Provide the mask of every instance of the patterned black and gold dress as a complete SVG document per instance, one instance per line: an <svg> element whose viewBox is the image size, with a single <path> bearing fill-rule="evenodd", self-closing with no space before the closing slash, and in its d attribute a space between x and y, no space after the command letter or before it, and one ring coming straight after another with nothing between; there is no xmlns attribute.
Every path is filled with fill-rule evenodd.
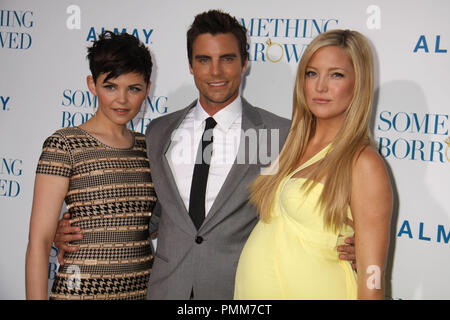
<svg viewBox="0 0 450 320"><path fill-rule="evenodd" d="M149 277L153 258L149 239L148 224L156 200L146 150L145 138L142 134L134 132L134 145L128 149L112 148L102 143L81 128L75 127L58 130L44 142L43 149L36 172L40 174L52 174L70 178L69 190L65 200L71 218L72 226L80 227L83 234L83 240L70 243L81 247L76 253L64 253L65 265L58 270L51 292L50 299L146 299Z"/></svg>

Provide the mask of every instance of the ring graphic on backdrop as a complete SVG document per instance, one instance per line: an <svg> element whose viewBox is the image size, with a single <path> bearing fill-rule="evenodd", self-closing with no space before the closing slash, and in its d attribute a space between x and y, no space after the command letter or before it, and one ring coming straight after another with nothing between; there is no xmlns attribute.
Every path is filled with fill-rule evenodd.
<svg viewBox="0 0 450 320"><path fill-rule="evenodd" d="M67 274L69 274L69 276L67 280L67 287L69 291L74 290L80 290L81 286L81 272L79 266L75 265L70 265L67 270Z"/></svg>
<svg viewBox="0 0 450 320"><path fill-rule="evenodd" d="M278 62L282 59L284 55L284 51L282 45L278 43L274 42L269 38L268 38L266 42L267 45L266 50L266 56L268 59L270 61L274 63ZM270 54L269 55L269 51L272 47L272 52L273 52L275 48L277 51L281 51L281 55L276 59L272 58Z"/></svg>
<svg viewBox="0 0 450 320"><path fill-rule="evenodd" d="M449 137L444 141L447 145L446 150L446 155L447 161L449 161L450 162L449 152L450 150L450 137Z"/></svg>

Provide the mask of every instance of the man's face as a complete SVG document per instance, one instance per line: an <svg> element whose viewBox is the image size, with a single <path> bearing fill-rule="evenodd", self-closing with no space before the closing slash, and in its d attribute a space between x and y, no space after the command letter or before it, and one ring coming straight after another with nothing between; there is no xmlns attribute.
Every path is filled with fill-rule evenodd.
<svg viewBox="0 0 450 320"><path fill-rule="evenodd" d="M213 35L208 33L199 35L194 41L192 48L192 65L190 65L190 70L200 94L200 102L206 112L212 115L233 102L239 94L239 90L242 74L245 73L248 60L243 65L239 50L238 41L232 33L219 34Z"/></svg>

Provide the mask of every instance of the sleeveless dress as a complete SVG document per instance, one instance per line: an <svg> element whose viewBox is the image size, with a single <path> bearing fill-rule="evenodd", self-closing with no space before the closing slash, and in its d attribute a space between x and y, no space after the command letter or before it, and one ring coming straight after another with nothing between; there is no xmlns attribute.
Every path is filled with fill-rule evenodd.
<svg viewBox="0 0 450 320"><path fill-rule="evenodd" d="M352 270L350 262L343 261L338 258L337 246L344 244L345 238L353 235L353 229L346 224L337 234L324 228L323 213L316 205L324 185L318 182L308 195L300 188L307 179L292 177L298 172L323 158L331 146L327 146L306 162L283 179L277 189L269 224L259 221L250 235L241 254L237 269L234 298L243 299L357 299L357 282L356 273ZM347 215L351 218L350 208Z"/></svg>
<svg viewBox="0 0 450 320"><path fill-rule="evenodd" d="M71 225L82 228L83 239L70 244L80 246L80 251L73 253L64 253L65 265L58 270L49 299L87 300L122 299L146 299L151 266L153 259L149 238L148 225L151 214L156 201L146 150L145 137L139 133L133 132L134 144L130 149L120 149L107 146L82 129L75 127L58 130L44 142L43 150L35 173L57 175L69 178L69 191L64 199L71 217Z"/></svg>

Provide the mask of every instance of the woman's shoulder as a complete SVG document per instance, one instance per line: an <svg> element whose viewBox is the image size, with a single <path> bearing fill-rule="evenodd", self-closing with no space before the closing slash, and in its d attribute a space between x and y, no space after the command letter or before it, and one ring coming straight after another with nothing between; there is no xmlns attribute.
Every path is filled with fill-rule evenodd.
<svg viewBox="0 0 450 320"><path fill-rule="evenodd" d="M384 161L373 146L366 146L360 153L355 162L352 173L352 179L351 208L355 221L364 217L365 221L371 223L375 223L378 221L388 221L383 219L389 219L392 211L393 194L392 192L391 179Z"/></svg>
<svg viewBox="0 0 450 320"><path fill-rule="evenodd" d="M66 127L68 128L63 128L56 130L54 134L58 134L64 136L68 136L72 134L79 134L82 132L84 132L78 127Z"/></svg>
<svg viewBox="0 0 450 320"><path fill-rule="evenodd" d="M86 147L95 143L93 139L84 131L78 127L71 127L67 128L57 129L53 134L45 139L44 146L49 144L53 145L58 148L64 148L68 150Z"/></svg>
<svg viewBox="0 0 450 320"><path fill-rule="evenodd" d="M368 145L362 149L355 160L353 168L353 174L352 174L354 183L361 186L366 185L370 182L369 185L376 186L387 186L389 181L389 176L386 164L384 160L377 151L372 145Z"/></svg>
<svg viewBox="0 0 450 320"><path fill-rule="evenodd" d="M50 136L47 138L57 138L65 140L67 140L74 137L75 136L79 136L83 134L83 131L77 127L70 127L66 128L62 128L57 130Z"/></svg>
<svg viewBox="0 0 450 320"><path fill-rule="evenodd" d="M386 166L384 161L380 155L375 148L371 145L366 145L368 146L362 147L355 160L354 169L359 170L366 171L370 171L370 172L374 170L381 169L385 170Z"/></svg>
<svg viewBox="0 0 450 320"><path fill-rule="evenodd" d="M67 141L67 137L71 137L69 136L74 133L74 132L73 128L64 128L54 131L49 137L48 135L44 141L44 144L49 144L54 143L63 142Z"/></svg>
<svg viewBox="0 0 450 320"><path fill-rule="evenodd" d="M43 173L61 175L65 177L69 177L72 163L73 163L72 148L67 138L66 138L70 131L69 128L57 130L45 139L42 146L42 151L36 173Z"/></svg>

